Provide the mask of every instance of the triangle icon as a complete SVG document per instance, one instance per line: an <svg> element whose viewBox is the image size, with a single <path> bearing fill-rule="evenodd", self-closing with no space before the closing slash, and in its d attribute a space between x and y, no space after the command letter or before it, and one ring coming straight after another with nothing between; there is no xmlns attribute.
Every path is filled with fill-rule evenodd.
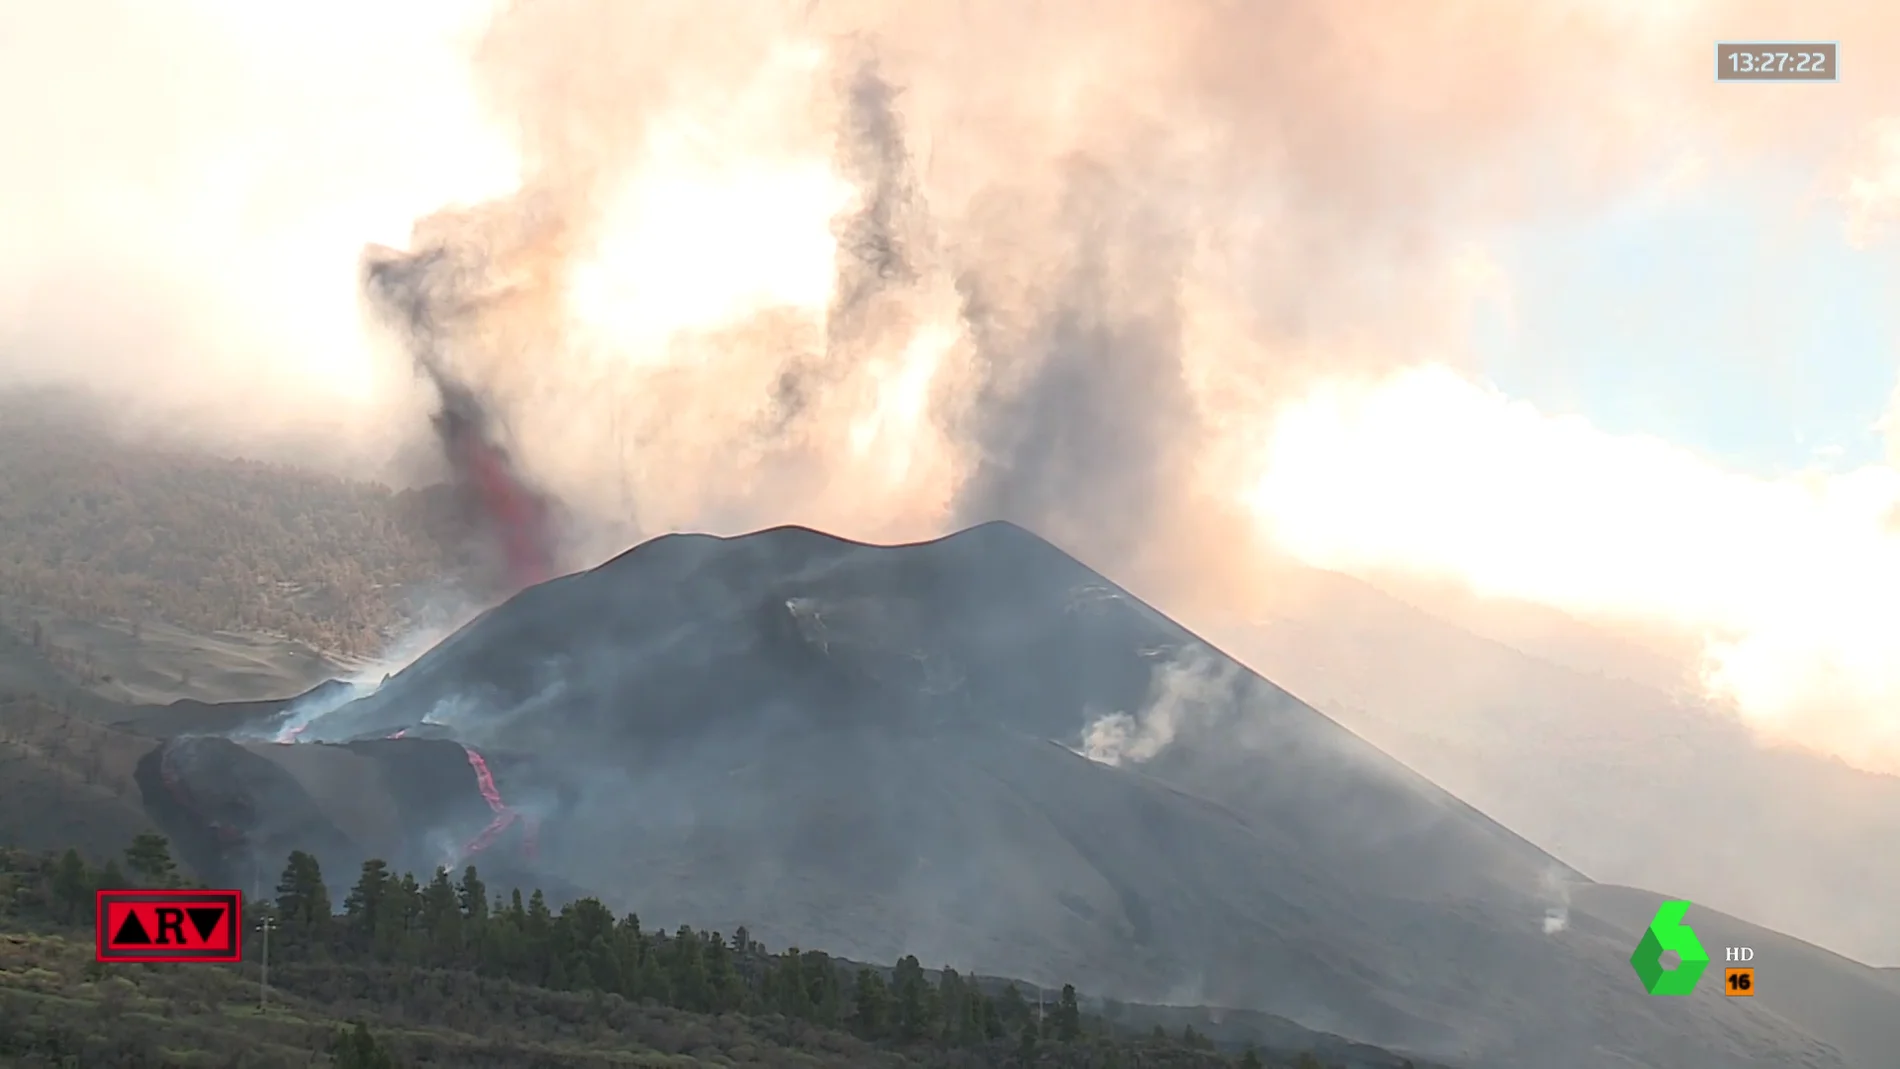
<svg viewBox="0 0 1900 1069"><path fill-rule="evenodd" d="M201 941L210 942L213 934L222 923L226 915L226 906L195 906L188 907L185 911Z"/></svg>
<svg viewBox="0 0 1900 1069"><path fill-rule="evenodd" d="M151 946L154 942L135 912L128 912L125 920L121 925L113 939L113 946Z"/></svg>

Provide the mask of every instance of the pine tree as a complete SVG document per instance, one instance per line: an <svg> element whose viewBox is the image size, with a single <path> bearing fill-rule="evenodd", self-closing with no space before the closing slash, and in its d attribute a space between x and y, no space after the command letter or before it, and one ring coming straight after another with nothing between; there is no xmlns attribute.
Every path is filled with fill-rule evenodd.
<svg viewBox="0 0 1900 1069"><path fill-rule="evenodd" d="M945 966L941 971L938 986L938 1002L943 1018L944 1028L942 1038L951 1045L960 1045L971 1040L970 1000L964 982L955 969Z"/></svg>
<svg viewBox="0 0 1900 1069"><path fill-rule="evenodd" d="M1011 982L1005 986L996 1006L996 1012L1002 1027L1006 1031L1018 1028L1030 1015L1025 999L1020 989L1015 983Z"/></svg>
<svg viewBox="0 0 1900 1069"><path fill-rule="evenodd" d="M345 913L354 925L366 933L373 933L378 926L388 905L393 883L386 863L380 859L370 859L363 863L358 881L346 896L344 903Z"/></svg>
<svg viewBox="0 0 1900 1069"><path fill-rule="evenodd" d="M339 1030L332 1043L330 1051L333 1069L395 1069L395 1062L387 1050L382 1047L363 1022L357 1021L352 1028Z"/></svg>
<svg viewBox="0 0 1900 1069"><path fill-rule="evenodd" d="M396 884L391 898L396 914L390 918L390 934L387 938L389 945L393 947L396 960L406 963L418 962L425 957L427 948L426 933L421 923L422 909L422 889L412 873L405 872Z"/></svg>
<svg viewBox="0 0 1900 1069"><path fill-rule="evenodd" d="M472 865L466 867L457 889L459 902L465 919L478 925L486 920L489 906L485 884L480 880L476 867Z"/></svg>
<svg viewBox="0 0 1900 1069"><path fill-rule="evenodd" d="M646 988L646 946L638 915L630 911L616 925L612 942L613 951L618 961L618 972L621 977L623 995L631 999L651 997Z"/></svg>
<svg viewBox="0 0 1900 1069"><path fill-rule="evenodd" d="M588 974L598 990L625 995L625 981L618 958L606 937L597 935L586 948L583 959L588 969Z"/></svg>
<svg viewBox="0 0 1900 1069"><path fill-rule="evenodd" d="M634 986L641 998L649 998L668 1005L675 1004L671 981L660 952L660 938L657 933L651 937L642 936L638 952L638 962Z"/></svg>
<svg viewBox="0 0 1900 1069"><path fill-rule="evenodd" d="M531 894L523 918L523 930L528 938L531 952L538 957L547 954L547 942L552 932L553 918L542 892L537 888Z"/></svg>
<svg viewBox="0 0 1900 1069"><path fill-rule="evenodd" d="M868 968L858 970L854 991L854 1010L853 1029L861 1038L872 1040L882 1037L886 1032L889 1009L889 993L881 977L874 971Z"/></svg>
<svg viewBox="0 0 1900 1069"><path fill-rule="evenodd" d="M744 985L734 963L732 950L726 943L721 933L713 932L706 940L705 950L709 995L713 1012L721 1013L740 1008L743 1002Z"/></svg>
<svg viewBox="0 0 1900 1069"><path fill-rule="evenodd" d="M1072 984L1064 984L1055 1014L1054 1026L1057 1040L1064 1042L1074 1042L1081 1038L1081 1016L1076 990Z"/></svg>
<svg viewBox="0 0 1900 1069"><path fill-rule="evenodd" d="M422 893L420 927L430 947L430 960L444 964L452 964L458 960L463 948L462 929L462 905L456 888L445 869L438 869Z"/></svg>
<svg viewBox="0 0 1900 1069"><path fill-rule="evenodd" d="M170 854L168 841L164 836L153 833L141 833L135 837L125 852L127 868L148 887L169 887L175 881L176 865Z"/></svg>
<svg viewBox="0 0 1900 1069"><path fill-rule="evenodd" d="M1241 1069L1263 1069L1263 1063L1256 1049L1250 1045L1246 1050L1240 1063Z"/></svg>
<svg viewBox="0 0 1900 1069"><path fill-rule="evenodd" d="M982 1034L986 1040L998 1040L1007 1035L1002 1013L998 1008L996 1001L986 996L980 996L980 1007Z"/></svg>
<svg viewBox="0 0 1900 1069"><path fill-rule="evenodd" d="M1039 1039L1038 1023L1032 1019L1023 1024L1020 1033L1017 1054L1020 1061L1025 1065L1032 1064L1037 1058Z"/></svg>
<svg viewBox="0 0 1900 1069"><path fill-rule="evenodd" d="M51 883L53 901L67 924L77 923L79 918L85 915L88 896L91 890L88 868L75 849L69 848L61 857L54 870Z"/></svg>
<svg viewBox="0 0 1900 1069"><path fill-rule="evenodd" d="M820 1025L835 1025L842 1016L842 993L838 983L838 973L827 953L820 951L805 951L799 958L799 966L809 1018Z"/></svg>
<svg viewBox="0 0 1900 1069"><path fill-rule="evenodd" d="M790 946L773 957L771 980L774 1004L786 1015L806 1020L810 1015L809 993L804 978L802 964L803 950L796 946Z"/></svg>
<svg viewBox="0 0 1900 1069"><path fill-rule="evenodd" d="M932 1022L929 987L921 966L915 956L906 956L898 962L893 971L895 1019L894 1023L897 1036L907 1042L913 1042L929 1034Z"/></svg>
<svg viewBox="0 0 1900 1069"><path fill-rule="evenodd" d="M277 886L277 917L283 928L285 946L322 947L327 943L332 919L331 902L316 857L302 851L292 851Z"/></svg>
<svg viewBox="0 0 1900 1069"><path fill-rule="evenodd" d="M710 990L702 939L691 927L682 924L668 944L670 950L668 976L673 1005L695 1012L704 1012L709 1008Z"/></svg>

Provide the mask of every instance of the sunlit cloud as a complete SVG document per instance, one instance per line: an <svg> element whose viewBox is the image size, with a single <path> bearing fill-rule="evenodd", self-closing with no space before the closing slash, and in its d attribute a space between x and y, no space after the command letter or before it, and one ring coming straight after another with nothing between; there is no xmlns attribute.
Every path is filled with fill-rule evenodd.
<svg viewBox="0 0 1900 1069"><path fill-rule="evenodd" d="M1695 629L1705 636L1705 685L1769 735L1831 751L1871 768L1900 768L1900 552L1900 473L1885 467L1767 479L1741 474L1662 439L1607 434L1578 417L1552 415L1439 367L1423 367L1379 379L1328 383L1282 413L1251 503L1273 537L1311 564L1352 572L1403 570L1461 581L1484 594L1539 602L1594 617L1653 619Z"/></svg>

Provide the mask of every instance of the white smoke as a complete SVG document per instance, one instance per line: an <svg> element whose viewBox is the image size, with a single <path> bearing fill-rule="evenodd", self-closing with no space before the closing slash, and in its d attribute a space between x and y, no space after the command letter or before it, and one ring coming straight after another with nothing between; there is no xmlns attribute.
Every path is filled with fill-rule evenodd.
<svg viewBox="0 0 1900 1069"><path fill-rule="evenodd" d="M1203 722L1216 718L1232 704L1236 667L1231 663L1218 661L1201 648L1189 648L1155 668L1146 704L1134 715L1119 711L1098 716L1085 725L1076 752L1096 762L1112 766L1149 761L1169 746L1183 727L1199 718Z"/></svg>
<svg viewBox="0 0 1900 1069"><path fill-rule="evenodd" d="M1569 925L1570 903L1570 881L1558 868L1546 869L1539 879L1540 892L1549 900L1542 923L1542 929L1545 935L1553 935L1567 930Z"/></svg>

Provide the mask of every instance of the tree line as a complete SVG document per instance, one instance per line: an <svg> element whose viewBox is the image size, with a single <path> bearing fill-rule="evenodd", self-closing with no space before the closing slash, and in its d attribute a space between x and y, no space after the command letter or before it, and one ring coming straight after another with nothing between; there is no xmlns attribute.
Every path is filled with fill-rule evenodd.
<svg viewBox="0 0 1900 1069"><path fill-rule="evenodd" d="M249 903L251 929L268 916L271 964L366 964L469 972L534 987L643 1001L699 1014L781 1015L883 1046L1013 1053L1022 1064L1033 1064L1043 1051L1114 1034L1113 1021L1083 1010L1074 984L1064 984L1052 1003L1031 1002L1016 983L986 984L947 967L928 971L913 955L887 969L848 964L820 951L793 947L771 952L741 927L728 935L682 925L671 931L647 927L633 911L618 916L597 898L581 898L553 910L541 891L492 893L472 865L455 877L442 869L426 880L394 873L382 859L366 860L341 904L333 902L317 858L299 850L290 854L270 901ZM93 893L98 888L186 886L163 836L143 833L118 857L94 869L74 850L42 857L12 894L13 902L59 924L78 926L92 921ZM358 1025L339 1034L331 1053L337 1066L386 1067L395 1064L365 1027ZM1199 1051L1214 1051L1214 1043L1190 1026L1176 1037L1155 1026L1148 1038ZM1264 1069L1261 1056L1251 1048L1230 1060L1244 1069ZM1324 1069L1309 1052L1291 1063L1299 1069Z"/></svg>

